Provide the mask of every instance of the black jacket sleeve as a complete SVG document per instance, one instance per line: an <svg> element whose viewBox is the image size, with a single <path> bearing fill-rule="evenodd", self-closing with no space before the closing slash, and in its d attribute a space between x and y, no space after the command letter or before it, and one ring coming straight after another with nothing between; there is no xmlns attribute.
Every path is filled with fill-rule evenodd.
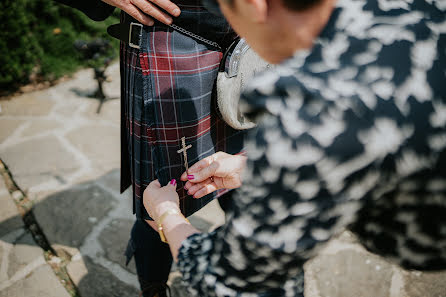
<svg viewBox="0 0 446 297"><path fill-rule="evenodd" d="M114 7L105 3L100 0L55 0L55 1L69 6L78 9L84 13L90 18L95 21L102 21L112 14Z"/></svg>

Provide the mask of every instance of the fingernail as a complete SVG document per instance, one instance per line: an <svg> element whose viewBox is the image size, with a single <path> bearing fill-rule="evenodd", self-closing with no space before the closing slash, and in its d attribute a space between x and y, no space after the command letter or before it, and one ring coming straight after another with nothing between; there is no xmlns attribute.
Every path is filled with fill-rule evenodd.
<svg viewBox="0 0 446 297"><path fill-rule="evenodd" d="M187 175L188 180L193 180L194 179L194 175Z"/></svg>
<svg viewBox="0 0 446 297"><path fill-rule="evenodd" d="M153 26L154 25L154 21L149 21L148 24L148 26Z"/></svg>
<svg viewBox="0 0 446 297"><path fill-rule="evenodd" d="M171 185L176 185L176 180L174 179L173 178L170 182Z"/></svg>
<svg viewBox="0 0 446 297"><path fill-rule="evenodd" d="M176 8L178 9L174 9L173 11L173 15L175 16L179 16L180 12L180 9Z"/></svg>

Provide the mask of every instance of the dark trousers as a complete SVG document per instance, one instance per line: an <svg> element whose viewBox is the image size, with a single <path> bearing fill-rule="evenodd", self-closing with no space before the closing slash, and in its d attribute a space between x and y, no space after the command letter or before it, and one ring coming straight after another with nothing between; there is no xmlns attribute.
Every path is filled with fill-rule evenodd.
<svg viewBox="0 0 446 297"><path fill-rule="evenodd" d="M131 235L126 252L127 262L128 263L134 255L138 277L142 290L148 283L157 282L165 283L167 282L173 260L168 244L161 242L159 234L142 219L137 219L132 228ZM222 209L226 212L231 208L232 200L232 191L218 198L218 201Z"/></svg>

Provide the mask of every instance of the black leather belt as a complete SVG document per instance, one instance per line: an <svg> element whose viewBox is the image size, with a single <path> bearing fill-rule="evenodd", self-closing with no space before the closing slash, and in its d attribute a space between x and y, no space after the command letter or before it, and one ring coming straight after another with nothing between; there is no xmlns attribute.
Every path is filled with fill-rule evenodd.
<svg viewBox="0 0 446 297"><path fill-rule="evenodd" d="M127 14L123 14L121 22L117 24L112 25L107 28L107 31L109 35L122 41L132 47L139 49L140 47L140 41L142 34L143 25L128 15Z"/></svg>
<svg viewBox="0 0 446 297"><path fill-rule="evenodd" d="M112 25L107 28L107 31L111 36L120 40L132 47L139 49L142 35L143 25L129 15L124 12L120 23ZM169 26L159 23L160 24L171 28L196 40L210 45L224 52L227 46L223 46L218 42L201 36L193 32L186 28L173 24Z"/></svg>

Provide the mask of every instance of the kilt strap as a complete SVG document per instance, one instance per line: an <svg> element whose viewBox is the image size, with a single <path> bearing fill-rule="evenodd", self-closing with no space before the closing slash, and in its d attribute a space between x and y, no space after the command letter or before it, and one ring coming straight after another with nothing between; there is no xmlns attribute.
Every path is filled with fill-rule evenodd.
<svg viewBox="0 0 446 297"><path fill-rule="evenodd" d="M132 47L140 49L141 36L142 34L143 25L135 19L127 14L124 13L123 17L120 23L111 25L107 29L108 34L117 39L118 39ZM223 46L216 41L211 40L193 32L188 28L174 24L170 25L167 25L171 28L196 40L212 46L216 48L221 51L225 51L225 46Z"/></svg>

